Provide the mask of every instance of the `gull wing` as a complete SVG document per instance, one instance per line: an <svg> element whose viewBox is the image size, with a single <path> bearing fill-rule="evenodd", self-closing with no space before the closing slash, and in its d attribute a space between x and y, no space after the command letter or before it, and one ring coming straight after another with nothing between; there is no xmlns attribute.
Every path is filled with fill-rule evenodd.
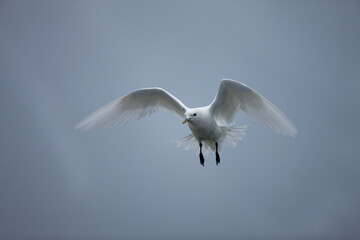
<svg viewBox="0 0 360 240"><path fill-rule="evenodd" d="M149 115L160 110L166 110L175 114L184 119L184 113L186 112L187 108L182 102L165 90L160 88L145 88L130 93L102 107L77 124L75 128L82 130L88 130L96 128L101 128L125 123L139 119L147 115Z"/></svg>
<svg viewBox="0 0 360 240"><path fill-rule="evenodd" d="M214 100L210 106L210 110L213 114L216 121L221 125L232 125L236 116L240 109L242 110L259 122L265 126L281 134L294 137L298 132L292 122L274 105L251 88L240 82L228 79L222 79L218 92Z"/></svg>

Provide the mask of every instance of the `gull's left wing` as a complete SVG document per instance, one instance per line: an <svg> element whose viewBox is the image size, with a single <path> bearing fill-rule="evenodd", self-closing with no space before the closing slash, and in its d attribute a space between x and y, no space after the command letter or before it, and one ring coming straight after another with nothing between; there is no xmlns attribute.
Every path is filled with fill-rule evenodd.
<svg viewBox="0 0 360 240"><path fill-rule="evenodd" d="M221 125L233 125L236 114L241 110L242 110L265 126L281 134L294 137L298 132L292 122L274 105L255 91L244 84L243 83L228 79L221 80L221 83L217 95L214 100L210 105L210 110L214 115L215 120Z"/></svg>

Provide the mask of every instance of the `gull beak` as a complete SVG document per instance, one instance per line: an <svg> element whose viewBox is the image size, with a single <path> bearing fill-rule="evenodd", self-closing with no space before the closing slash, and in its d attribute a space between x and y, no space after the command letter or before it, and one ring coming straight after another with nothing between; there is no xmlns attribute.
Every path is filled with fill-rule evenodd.
<svg viewBox="0 0 360 240"><path fill-rule="evenodd" d="M182 124L184 124L189 121L189 118L185 118L182 122Z"/></svg>

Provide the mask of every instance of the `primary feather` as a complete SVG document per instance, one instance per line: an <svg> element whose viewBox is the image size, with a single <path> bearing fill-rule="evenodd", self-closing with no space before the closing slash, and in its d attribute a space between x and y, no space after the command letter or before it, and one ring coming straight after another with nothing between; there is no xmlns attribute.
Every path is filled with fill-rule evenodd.
<svg viewBox="0 0 360 240"><path fill-rule="evenodd" d="M184 114L188 108L179 100L175 97L163 89L159 88L145 88L132 92L104 106L93 113L86 118L77 125L76 124L76 129L87 130L106 127L114 125L122 124L139 119L145 116L161 110L166 110L175 114L184 119Z"/></svg>
<svg viewBox="0 0 360 240"><path fill-rule="evenodd" d="M242 110L265 126L281 134L294 137L296 135L297 131L295 127L289 119L275 106L269 101L263 97L258 93L243 83L228 79L222 80L217 94L214 100L210 105L210 109L219 125L232 125L236 116L240 109Z"/></svg>

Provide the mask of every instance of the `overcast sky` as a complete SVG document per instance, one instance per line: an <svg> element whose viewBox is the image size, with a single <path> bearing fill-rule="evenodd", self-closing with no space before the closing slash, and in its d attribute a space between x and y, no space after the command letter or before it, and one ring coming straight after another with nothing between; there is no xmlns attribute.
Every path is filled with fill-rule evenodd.
<svg viewBox="0 0 360 240"><path fill-rule="evenodd" d="M40 1L2 0L0 7L0 239L356 239L360 238L360 112L360 1L64 1ZM299 132L295 139L273 133L241 112L236 120L238 125L248 125L247 134L237 147L223 146L221 154L221 164L216 167L214 154L205 156L205 167L200 166L198 154L178 148L173 141L189 134L190 130L176 116L162 112L123 126L86 132L74 131L75 124L97 108L131 91L145 87L163 87L191 107L205 106L212 101L222 78L229 78L244 82L275 104L293 121Z"/></svg>

